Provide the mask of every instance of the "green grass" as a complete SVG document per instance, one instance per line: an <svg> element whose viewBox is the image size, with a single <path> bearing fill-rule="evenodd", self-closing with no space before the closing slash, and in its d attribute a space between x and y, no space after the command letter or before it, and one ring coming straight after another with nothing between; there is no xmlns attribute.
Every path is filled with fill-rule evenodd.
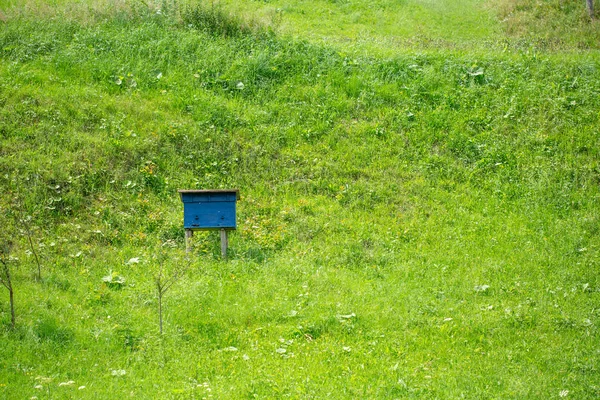
<svg viewBox="0 0 600 400"><path fill-rule="evenodd" d="M597 398L600 394L599 304L600 148L600 60L593 40L598 24L582 20L577 9L559 10L565 21L581 21L560 41L554 41L547 19L538 33L533 31L527 6L507 30L499 6L450 2L235 2L216 7L181 4L30 2L25 5L4 1L0 35L0 199L3 243L13 239L17 327L11 330L7 290L0 292L0 398L299 398ZM154 278L161 263L168 271L186 266L178 188L241 188L237 231L231 235L229 261L221 261L216 233L196 234L190 267L165 298L165 334L159 336ZM30 215L34 244L42 263L42 282L33 280L35 261L19 220ZM125 279L123 287L107 285L102 278L114 272ZM271 12L283 8L281 22Z"/></svg>
<svg viewBox="0 0 600 400"><path fill-rule="evenodd" d="M284 0L263 2L259 7L252 1L226 2L229 7L236 8L240 13L246 12L260 16L263 20L279 24L284 31L300 36L334 38L339 37L343 40L352 40L377 37L382 39L399 37L404 38L416 36L424 36L449 40L486 39L500 31L500 25L493 15L493 11L485 7L481 1L404 1L400 2L385 0L371 2L351 1L311 1Z"/></svg>

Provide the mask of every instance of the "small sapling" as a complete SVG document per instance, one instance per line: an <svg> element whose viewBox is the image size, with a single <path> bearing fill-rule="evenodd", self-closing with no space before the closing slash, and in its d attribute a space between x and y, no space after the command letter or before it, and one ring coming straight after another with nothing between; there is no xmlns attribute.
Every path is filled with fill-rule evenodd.
<svg viewBox="0 0 600 400"><path fill-rule="evenodd" d="M188 269L190 264L189 259L186 257L183 265L178 264L179 258L170 258L175 267L170 268L166 265L169 258L169 247L173 252L176 245L173 241L167 241L161 245L160 251L155 257L158 266L158 270L154 277L154 281L157 295L158 305L159 329L161 336L163 332L163 300L164 296L169 290L182 276Z"/></svg>

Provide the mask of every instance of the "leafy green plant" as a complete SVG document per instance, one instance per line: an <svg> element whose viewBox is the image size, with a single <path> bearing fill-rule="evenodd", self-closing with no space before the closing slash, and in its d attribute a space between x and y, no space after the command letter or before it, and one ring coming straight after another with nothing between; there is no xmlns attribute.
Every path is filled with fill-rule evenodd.
<svg viewBox="0 0 600 400"><path fill-rule="evenodd" d="M110 288L115 289L122 289L126 282L124 277L119 275L118 272L110 271L108 275L102 277L102 282Z"/></svg>

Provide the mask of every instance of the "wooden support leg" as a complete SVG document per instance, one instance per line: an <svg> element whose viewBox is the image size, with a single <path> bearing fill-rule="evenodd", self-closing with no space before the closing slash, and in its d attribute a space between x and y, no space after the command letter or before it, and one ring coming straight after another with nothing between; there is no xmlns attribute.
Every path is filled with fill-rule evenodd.
<svg viewBox="0 0 600 400"><path fill-rule="evenodd" d="M228 238L227 230L223 229L220 230L221 244L221 254L223 259L227 258Z"/></svg>
<svg viewBox="0 0 600 400"><path fill-rule="evenodd" d="M189 253L191 250L191 239L193 236L193 231L190 229L185 229L185 235L186 249L186 253Z"/></svg>

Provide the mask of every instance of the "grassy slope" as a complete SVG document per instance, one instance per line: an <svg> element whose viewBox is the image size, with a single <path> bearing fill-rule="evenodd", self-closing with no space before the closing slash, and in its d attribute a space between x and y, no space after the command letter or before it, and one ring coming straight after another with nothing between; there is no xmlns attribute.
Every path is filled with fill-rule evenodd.
<svg viewBox="0 0 600 400"><path fill-rule="evenodd" d="M41 284L30 279L34 263L24 238L15 234L18 329L10 331L7 301L1 301L0 397L107 398L128 395L156 398L312 398L526 398L557 397L564 390L577 399L599 396L598 309L599 143L599 63L595 51L557 56L527 45L496 53L508 37L470 53L463 44L494 35L496 23L456 39L457 46L399 51L392 57L372 57L338 43L336 48L267 34L232 33L229 37L203 28L202 19L163 8L162 13L125 8L104 14L52 18L51 11L42 26L27 13L4 24L0 33L0 165L5 233L11 233L14 218L32 214L37 248L45 268ZM182 245L181 206L175 189L193 187L241 187L239 229L231 241L231 260L219 262L216 236L199 234L192 268L167 296L166 335L158 337L152 278L160 263L171 269L184 262L180 250L159 247L167 239ZM348 6L373 14L359 3L319 4L314 13L329 7L348 32L361 31L338 15ZM452 40L452 21L427 30L424 36ZM126 278L126 287L115 291L101 281L111 270ZM370 47L381 34L383 46L397 31L387 25L369 33ZM140 264L126 262L140 256Z"/></svg>

